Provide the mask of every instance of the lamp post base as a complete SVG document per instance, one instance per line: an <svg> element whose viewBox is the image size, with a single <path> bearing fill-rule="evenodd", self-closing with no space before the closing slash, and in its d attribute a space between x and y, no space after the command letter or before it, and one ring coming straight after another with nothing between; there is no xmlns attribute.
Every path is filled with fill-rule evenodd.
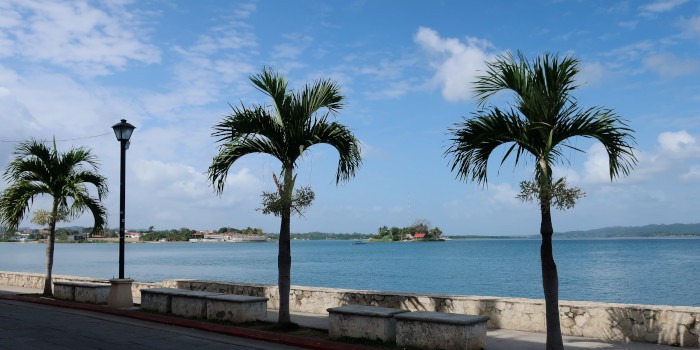
<svg viewBox="0 0 700 350"><path fill-rule="evenodd" d="M133 307L132 284L134 280L132 279L110 279L111 286L110 291L108 298L108 306L112 307L119 308Z"/></svg>

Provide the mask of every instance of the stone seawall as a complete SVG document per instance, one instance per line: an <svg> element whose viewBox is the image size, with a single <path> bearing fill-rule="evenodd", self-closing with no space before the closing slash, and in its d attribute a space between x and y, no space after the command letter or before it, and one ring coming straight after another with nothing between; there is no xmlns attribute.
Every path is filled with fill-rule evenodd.
<svg viewBox="0 0 700 350"><path fill-rule="evenodd" d="M546 332L544 300L533 299L475 296L415 294L381 291L373 291L297 286L291 286L290 309L294 311L325 314L327 308L353 304L400 308L416 311L422 310L480 315L490 317L488 327L535 332ZM688 347L700 347L700 307L682 307L566 301L560 301L560 316L563 334L609 340L643 342ZM134 282L132 290L134 297L140 297L140 288L166 287L265 297L269 298L268 304L273 307L279 304L277 285L226 282L174 279L158 283ZM0 285L10 285L34 288L43 288L43 274L0 272ZM69 276L54 276L54 280L65 280L95 282L103 282L108 280Z"/></svg>

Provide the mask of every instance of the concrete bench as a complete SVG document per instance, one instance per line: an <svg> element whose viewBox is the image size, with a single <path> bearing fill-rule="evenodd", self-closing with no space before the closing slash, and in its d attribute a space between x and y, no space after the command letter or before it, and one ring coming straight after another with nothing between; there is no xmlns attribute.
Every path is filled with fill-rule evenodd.
<svg viewBox="0 0 700 350"><path fill-rule="evenodd" d="M141 308L152 311L193 318L227 321L237 323L259 321L266 320L268 298L246 296L171 288L141 289Z"/></svg>
<svg viewBox="0 0 700 350"><path fill-rule="evenodd" d="M402 309L359 305L347 305L345 306L326 309L329 313L329 338L334 339L344 337L361 338L373 340L378 340L386 342L394 342L396 337L396 322L393 316L409 312Z"/></svg>
<svg viewBox="0 0 700 350"><path fill-rule="evenodd" d="M400 347L405 346L426 349L438 349L447 350L458 349L477 350L486 349L486 334L488 317L472 315L421 311L405 313L395 315L396 323L396 345Z"/></svg>
<svg viewBox="0 0 700 350"><path fill-rule="evenodd" d="M95 304L107 304L110 290L110 284L104 283L78 282L70 281L53 281L54 291L54 297L58 299Z"/></svg>
<svg viewBox="0 0 700 350"><path fill-rule="evenodd" d="M140 307L143 309L163 313L171 313L172 295L179 293L185 293L190 291L172 288L151 288L149 289L141 289L141 303Z"/></svg>
<svg viewBox="0 0 700 350"><path fill-rule="evenodd" d="M260 297L237 295L228 294L224 295L205 296L206 302L206 319L211 320L226 321L236 323L240 323L260 321L265 321L267 317L267 304L268 298Z"/></svg>
<svg viewBox="0 0 700 350"><path fill-rule="evenodd" d="M206 301L203 297L215 295L224 295L221 293L217 293L170 288L154 288L150 289L141 289L141 308L152 311L164 313L168 313L180 316L196 318L206 318Z"/></svg>

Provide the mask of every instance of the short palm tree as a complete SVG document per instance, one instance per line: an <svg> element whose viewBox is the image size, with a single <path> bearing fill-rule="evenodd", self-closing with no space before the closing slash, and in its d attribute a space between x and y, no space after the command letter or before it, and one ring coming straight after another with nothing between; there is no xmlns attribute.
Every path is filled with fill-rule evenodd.
<svg viewBox="0 0 700 350"><path fill-rule="evenodd" d="M609 158L609 172L611 179L623 175L628 175L636 161L633 151L634 138L631 130L624 121L611 110L599 107L581 108L571 93L577 86L574 79L579 70L579 60L569 56L560 59L557 55L547 53L530 63L520 52L517 61L512 54L500 55L495 61L487 63L485 75L478 77L474 88L479 110L450 130L452 143L445 155L452 156L451 167L460 180L473 181L485 186L487 182L487 163L493 151L500 146L507 146L501 164L513 154L516 165L525 158L533 157L534 163L534 181L541 212L541 257L542 279L546 307L547 349L563 349L558 306L558 275L552 252L552 242L553 228L550 210L554 199L551 190L563 182L553 181L552 168L556 163L566 161L564 149L579 150L570 144L573 137L593 138L603 144ZM502 91L514 92L515 102L506 110L485 103L495 94Z"/></svg>
<svg viewBox="0 0 700 350"><path fill-rule="evenodd" d="M76 219L88 210L94 217L93 233L103 229L106 223L106 211L101 201L106 195L108 191L106 178L99 174L99 163L89 150L81 147L72 149L65 153L59 153L54 142L53 149L46 146L44 142L29 140L19 144L13 153L15 157L9 164L3 175L5 180L9 185L0 195L0 221L10 229L16 229L30 210L31 205L37 197L48 196L52 198L49 214L45 221L49 224L49 236L46 242L46 272L43 295L52 296L52 273L56 227L58 221ZM87 185L92 185L96 189L97 197L91 196Z"/></svg>
<svg viewBox="0 0 700 350"><path fill-rule="evenodd" d="M278 188L281 210L273 211L281 217L278 258L279 310L279 324L290 324L289 303L291 264L290 233L290 219L293 205L294 173L298 159L312 146L318 144L327 144L335 148L339 155L336 177L336 184L351 179L361 164L361 158L358 141L347 127L336 122L330 122L328 118L343 107L343 97L338 86L330 80L319 80L296 92L287 90L287 81L279 74L265 67L261 73L251 76L250 80L258 90L272 98L272 106L253 105L249 107L233 107L233 113L214 126L213 136L218 138L219 152L214 158L208 170L208 176L218 195L223 192L228 171L237 160L246 155L256 153L270 154L281 162L281 183Z"/></svg>

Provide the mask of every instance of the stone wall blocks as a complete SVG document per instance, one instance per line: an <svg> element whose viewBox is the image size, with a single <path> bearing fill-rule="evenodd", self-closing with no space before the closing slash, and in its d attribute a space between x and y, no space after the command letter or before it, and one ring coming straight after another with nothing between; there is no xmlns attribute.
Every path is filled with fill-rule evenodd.
<svg viewBox="0 0 700 350"><path fill-rule="evenodd" d="M645 341L648 342L654 343L658 341L659 335L659 331L657 330L653 330L655 331L647 331L647 332L644 338Z"/></svg>
<svg viewBox="0 0 700 350"><path fill-rule="evenodd" d="M635 340L641 340L645 338L646 334L646 327L642 324L636 324L632 326L631 331L631 338Z"/></svg>
<svg viewBox="0 0 700 350"><path fill-rule="evenodd" d="M590 317L591 316L585 315L578 315L574 317L574 321L577 327L583 327L586 323Z"/></svg>
<svg viewBox="0 0 700 350"><path fill-rule="evenodd" d="M630 317L633 319L636 324L644 324L646 321L646 319L643 312L634 310L636 311L631 312L631 313Z"/></svg>
<svg viewBox="0 0 700 350"><path fill-rule="evenodd" d="M564 328L570 328L575 325L575 321L574 323L573 319L566 317L568 318L565 318L561 319L561 326Z"/></svg>
<svg viewBox="0 0 700 350"><path fill-rule="evenodd" d="M537 332L546 332L545 307L542 300L515 298L437 295L418 295L407 293L384 292L292 286L291 311L325 313L326 308L354 304L358 304L407 309L413 311L421 310L483 315L491 317L488 327ZM563 333L621 341L631 339L669 345L698 346L700 335L700 307L678 307L567 301L561 301L560 316ZM222 291L226 293L265 297L269 298L268 306L275 308L279 304L278 287L274 285L172 279L157 283L135 282L132 286L132 291L148 288L163 287L197 290ZM0 271L0 283L33 288L43 288L44 274L9 272ZM54 275L54 281L107 281L93 278Z"/></svg>

